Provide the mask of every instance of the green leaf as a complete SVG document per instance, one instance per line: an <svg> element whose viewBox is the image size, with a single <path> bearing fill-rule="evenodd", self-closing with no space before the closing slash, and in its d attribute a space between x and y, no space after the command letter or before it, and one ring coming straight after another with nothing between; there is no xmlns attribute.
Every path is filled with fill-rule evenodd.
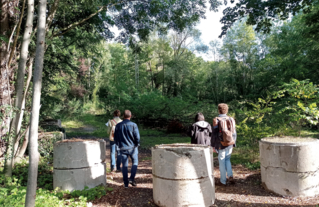
<svg viewBox="0 0 319 207"><path fill-rule="evenodd" d="M5 42L8 43L9 43L9 38L5 37L7 36L1 35L0 34L0 39Z"/></svg>

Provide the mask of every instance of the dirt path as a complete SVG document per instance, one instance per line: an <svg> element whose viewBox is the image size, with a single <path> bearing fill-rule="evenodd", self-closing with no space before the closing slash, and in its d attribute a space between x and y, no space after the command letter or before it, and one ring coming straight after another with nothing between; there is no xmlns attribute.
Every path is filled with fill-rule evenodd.
<svg viewBox="0 0 319 207"><path fill-rule="evenodd" d="M216 187L215 191L216 195L215 205L211 207L242 207L246 206L267 207L284 207L288 206L303 207L319 207L319 196L310 198L301 198L285 197L273 194L265 190L261 185L261 176L259 170L253 171L246 168L240 165L233 166L234 177L236 181L236 185L230 185L226 187ZM122 173L107 173L107 186L113 188L113 191L102 197L92 202L94 207L149 207L156 206L153 201L152 167L151 160L151 152L139 152L139 163L137 175L136 177L137 187L128 186L130 187L125 189L123 186ZM217 157L214 163L214 173L215 181L220 178ZM109 168L110 159L109 142L107 142L107 162L107 167ZM131 162L130 160L129 166L131 166Z"/></svg>

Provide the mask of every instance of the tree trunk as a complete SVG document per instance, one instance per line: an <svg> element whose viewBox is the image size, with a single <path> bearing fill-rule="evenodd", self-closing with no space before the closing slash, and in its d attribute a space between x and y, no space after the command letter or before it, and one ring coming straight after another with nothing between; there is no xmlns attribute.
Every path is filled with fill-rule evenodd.
<svg viewBox="0 0 319 207"><path fill-rule="evenodd" d="M21 147L15 156L14 163L19 163L23 157L23 156L25 153L28 145L29 139L29 127L27 127L23 142Z"/></svg>
<svg viewBox="0 0 319 207"><path fill-rule="evenodd" d="M28 7L26 24L21 48L19 63L17 74L16 87L16 93L15 106L18 110L15 117L13 119L10 132L13 138L10 145L8 145L7 156L12 157L12 159L8 159L5 166L5 170L6 176L12 176L12 169L14 165L14 156L16 147L16 143L17 137L20 132L23 115L23 97L25 70L28 57L29 50L28 49L33 26L34 0L28 0Z"/></svg>
<svg viewBox="0 0 319 207"><path fill-rule="evenodd" d="M164 96L164 92L165 80L165 73L164 64L164 60L162 59L163 75L163 80L162 93Z"/></svg>
<svg viewBox="0 0 319 207"><path fill-rule="evenodd" d="M29 90L31 80L32 76L32 70L34 57L31 57L29 61L28 68L28 74L25 90L22 100L22 104L21 108L22 110L21 114L19 118L21 119L21 123L22 122L23 114L24 114L26 98ZM17 152L17 150L19 145L19 141L16 140L15 145L15 149L14 154L18 153ZM16 134L19 134L20 133L20 129L19 132ZM14 162L13 165L14 167Z"/></svg>
<svg viewBox="0 0 319 207"><path fill-rule="evenodd" d="M216 104L218 105L219 104L218 99L219 96L218 95L219 91L218 86L218 81L217 68L215 69L216 79Z"/></svg>
<svg viewBox="0 0 319 207"><path fill-rule="evenodd" d="M135 80L136 84L135 82L136 86L137 91L138 90L139 84L139 67L138 63L137 54L135 54Z"/></svg>
<svg viewBox="0 0 319 207"><path fill-rule="evenodd" d="M40 104L42 81L42 76L44 56L45 46L45 37L46 15L46 8L47 0L40 0L38 8L38 21L37 42L35 62L35 66L33 78L33 88L32 107L30 123L29 150L29 159L28 180L25 207L35 207L36 189L37 185L38 165L39 160L38 147L38 128L39 120Z"/></svg>
<svg viewBox="0 0 319 207"><path fill-rule="evenodd" d="M11 105L11 95L12 91L10 88L10 84L8 84L9 77L11 77L12 73L10 65L7 65L10 53L9 42L9 38L13 30L12 26L15 25L15 15L17 14L17 10L14 8L18 6L19 1L17 0L12 1L8 0L1 0L0 3L1 10L0 15L0 38L1 36L0 43L0 115L5 115L5 108ZM0 137L1 139L6 135L10 127L11 117L6 115L4 116L0 116Z"/></svg>

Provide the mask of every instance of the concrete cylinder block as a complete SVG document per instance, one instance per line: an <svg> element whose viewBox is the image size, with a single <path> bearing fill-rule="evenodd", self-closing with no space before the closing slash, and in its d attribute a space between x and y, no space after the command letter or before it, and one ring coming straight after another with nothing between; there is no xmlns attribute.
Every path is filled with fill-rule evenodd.
<svg viewBox="0 0 319 207"><path fill-rule="evenodd" d="M58 187L63 190L67 190L71 191L76 190L83 190L85 186L91 188L95 187L99 185L106 185L106 168L105 163L102 162L105 160L105 153L106 149L104 140L92 141L94 140L64 140L66 141L59 142L54 145L54 160L53 164L54 168L53 179L53 184L54 188Z"/></svg>
<svg viewBox="0 0 319 207"><path fill-rule="evenodd" d="M57 142L54 146L54 159L53 164L54 168L59 169L80 168L92 166L105 160L105 140L94 141L90 140L84 141L86 140L75 141L71 140L67 140L63 142Z"/></svg>
<svg viewBox="0 0 319 207"><path fill-rule="evenodd" d="M106 185L106 168L105 163L99 163L95 165L90 167L78 169L54 169L53 178L53 185L54 189L58 187L61 189L65 190L69 190L70 192L74 190L83 190L85 186L91 188L95 187L99 185Z"/></svg>
<svg viewBox="0 0 319 207"><path fill-rule="evenodd" d="M173 207L196 206L201 207L214 205L215 197L215 191L213 171L213 152L210 146L189 144L172 144L168 145L160 145L152 148L152 163L153 185L153 197L154 201L158 206Z"/></svg>
<svg viewBox="0 0 319 207"><path fill-rule="evenodd" d="M276 137L271 138L264 138L259 142L260 156L262 183L269 190L284 196L312 196L319 195L319 163L318 159L319 155L319 140L312 138L284 137L282 138Z"/></svg>

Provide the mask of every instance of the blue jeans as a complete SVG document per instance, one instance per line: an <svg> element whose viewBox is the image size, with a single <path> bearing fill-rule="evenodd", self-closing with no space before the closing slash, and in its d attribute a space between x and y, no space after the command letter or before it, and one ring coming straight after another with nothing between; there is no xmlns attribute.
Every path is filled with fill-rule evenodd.
<svg viewBox="0 0 319 207"><path fill-rule="evenodd" d="M135 148L128 150L120 150L120 152L122 159L122 169L123 179L125 187L127 187L129 183L129 181L134 181L137 170L138 164L138 149L136 146ZM130 179L128 180L128 157L130 157L132 161L132 165Z"/></svg>
<svg viewBox="0 0 319 207"><path fill-rule="evenodd" d="M115 143L114 141L110 141L110 150L111 166L111 172L114 168L115 170L115 164L117 170L121 170L121 158L118 147ZM117 154L117 158L115 160L115 153Z"/></svg>
<svg viewBox="0 0 319 207"><path fill-rule="evenodd" d="M233 177L233 174L230 160L233 147L229 148L218 150L219 170L220 170L220 179L221 183L226 184L226 171L228 177Z"/></svg>

